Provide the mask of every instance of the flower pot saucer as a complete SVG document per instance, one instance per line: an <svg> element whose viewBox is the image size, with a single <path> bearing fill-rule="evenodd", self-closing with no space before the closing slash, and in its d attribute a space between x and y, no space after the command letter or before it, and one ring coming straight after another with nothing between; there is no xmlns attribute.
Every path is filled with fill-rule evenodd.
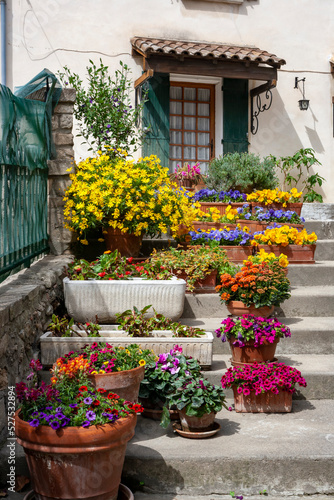
<svg viewBox="0 0 334 500"><path fill-rule="evenodd" d="M193 439L203 439L211 437L215 435L221 428L220 424L219 423L215 421L213 425L213 429L209 431L194 432L192 431L186 431L182 429L180 424L176 423L173 424L173 430L183 437Z"/></svg>
<svg viewBox="0 0 334 500"><path fill-rule="evenodd" d="M134 500L134 496L130 489L126 486L121 483L119 486L119 490L117 500ZM35 492L31 489L25 496L23 500L35 500Z"/></svg>

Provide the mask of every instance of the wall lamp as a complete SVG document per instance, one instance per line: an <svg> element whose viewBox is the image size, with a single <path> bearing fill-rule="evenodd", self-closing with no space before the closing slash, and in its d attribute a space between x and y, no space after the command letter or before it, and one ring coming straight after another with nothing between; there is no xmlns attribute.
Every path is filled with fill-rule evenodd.
<svg viewBox="0 0 334 500"><path fill-rule="evenodd" d="M295 84L294 88L296 89L298 88L298 84L299 82L303 82L303 89L302 93L304 98L298 101L300 110L307 110L309 106L309 100L305 99L305 77L300 79L297 78L299 77L295 77Z"/></svg>

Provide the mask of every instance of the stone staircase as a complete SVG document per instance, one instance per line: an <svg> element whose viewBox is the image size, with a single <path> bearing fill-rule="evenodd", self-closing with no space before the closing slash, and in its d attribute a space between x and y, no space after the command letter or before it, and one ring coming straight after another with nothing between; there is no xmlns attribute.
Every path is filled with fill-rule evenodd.
<svg viewBox="0 0 334 500"><path fill-rule="evenodd" d="M215 437L207 440L184 439L173 433L171 428L166 432L155 422L142 418L138 421L135 438L129 443L124 468L124 480L136 493L135 500L204 500L227 499L230 491L245 498L251 496L254 500L264 497L258 493L264 489L272 500L285 495L293 498L307 495L319 499L334 497L334 245L334 206L326 205L326 220L309 220L305 225L308 231L316 231L318 239L314 265L290 265L288 276L292 285L292 297L274 311L281 321L289 325L292 332L292 338L280 340L276 353L278 359L299 369L309 385L294 395L293 410L291 414L239 414L222 411L216 417L222 428ZM182 320L184 324L199 326L213 332L228 313L226 307L220 303L218 295L199 295L187 295ZM229 365L229 345L215 338L212 370L203 374L212 382L218 384L223 373ZM232 391L226 391L229 403L233 403Z"/></svg>

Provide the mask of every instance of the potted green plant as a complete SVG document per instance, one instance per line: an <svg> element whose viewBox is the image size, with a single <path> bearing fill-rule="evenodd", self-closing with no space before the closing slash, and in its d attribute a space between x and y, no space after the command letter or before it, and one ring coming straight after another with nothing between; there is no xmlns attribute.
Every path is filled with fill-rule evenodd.
<svg viewBox="0 0 334 500"><path fill-rule="evenodd" d="M159 252L155 251L152 253L150 262L153 267L163 269L175 274L175 276L185 280L187 284L186 291L200 293L213 293L216 285L217 273L233 269L227 258L224 250L217 246L213 247L197 246L190 248L170 248L169 250Z"/></svg>
<svg viewBox="0 0 334 500"><path fill-rule="evenodd" d="M267 317L274 311L274 306L278 306L285 300L291 297L290 288L290 283L285 274L281 266L276 261L270 262L263 262L259 264L255 264L247 260L241 270L234 275L227 273L220 275L221 284L216 287L222 302L225 302L230 314L240 316L247 313L262 317Z"/></svg>
<svg viewBox="0 0 334 500"><path fill-rule="evenodd" d="M92 344L88 344L78 352L71 351L63 357L58 358L52 370L53 375L52 380L57 381L64 371L65 373L72 365L78 363L80 359L84 359L84 365L83 370L91 381L95 388L99 389L103 389L106 394L110 392L116 393L121 397L129 401L137 401L140 383L144 376L145 369L145 365L155 359L155 354L150 350L141 348L141 346L134 344L123 346L113 346L106 342L95 342Z"/></svg>
<svg viewBox="0 0 334 500"><path fill-rule="evenodd" d="M225 402L225 396L222 388L212 384L207 380L200 377L187 377L180 375L174 383L173 391L167 394L167 407L175 406L179 413L182 430L187 432L194 433L208 432L213 430L216 413L220 411L224 407L228 409ZM170 421L169 413L165 405L161 425L166 428Z"/></svg>
<svg viewBox="0 0 334 500"><path fill-rule="evenodd" d="M78 237L81 243L88 244L85 234L86 230L101 228L109 250L117 249L125 256L138 255L144 235L153 236L158 236L170 229L172 235L177 235L181 223L187 227L191 228L197 212L190 199L174 188L165 168L161 166L157 157L153 156L136 161L126 159L126 153L122 156L116 157L107 152L99 152L97 158L88 158L77 165L76 173L69 175L72 182L65 194L65 203L64 212L67 228L78 233Z"/></svg>
<svg viewBox="0 0 334 500"><path fill-rule="evenodd" d="M261 363L275 360L274 359L277 344L282 337L291 337L291 333L290 329L275 318L264 318L255 316L251 314L245 314L240 317L235 318L229 317L223 320L220 327L215 331L217 338L221 338L222 342L229 342L232 354L231 365L246 364L251 364L255 362Z"/></svg>
<svg viewBox="0 0 334 500"><path fill-rule="evenodd" d="M98 316L100 324L109 324L116 321L116 314L135 306L140 309L150 303L157 311L174 320L178 319L183 311L186 283L172 275L169 270L157 267L151 262L137 264L130 258L121 257L117 251L107 252L94 261L89 263L83 259L73 261L68 267L67 274L63 281L64 287L65 305L69 316L82 323L91 322Z"/></svg>
<svg viewBox="0 0 334 500"><path fill-rule="evenodd" d="M306 380L301 376L301 372L294 368L283 363L259 364L255 363L241 367L237 366L229 368L222 377L221 382L223 389L232 388L234 393L235 408L236 412L263 412L267 413L278 412L291 412L292 406L292 395L296 390L297 383L302 387L306 387Z"/></svg>
<svg viewBox="0 0 334 500"><path fill-rule="evenodd" d="M157 361L146 365L145 374L140 386L139 399L144 408L143 415L155 419L160 419L162 415L162 409L166 403L168 395L173 392L177 380L181 377L190 381L192 377L200 374L200 366L196 359L184 355L181 346L177 345L168 352L162 353L158 357Z"/></svg>
<svg viewBox="0 0 334 500"><path fill-rule="evenodd" d="M261 161L260 157L252 153L240 153L236 152L214 158L209 164L207 173L206 182L208 188L227 191L231 189L238 190L244 193L250 192L256 189L272 189L278 185L278 179L276 175L275 163L273 159L269 157L265 158Z"/></svg>
<svg viewBox="0 0 334 500"><path fill-rule="evenodd" d="M120 483L127 442L133 437L136 423L136 413L143 411L141 405L126 403L115 394L105 397L103 390L96 390L91 384L82 368L84 360L81 358L59 376L58 380L47 386L43 381L39 386L36 373L43 368L38 361L33 360L30 364L33 371L28 378L32 379L28 387L24 382L17 383L16 390L20 405L15 417L15 430L17 441L24 449L26 455L35 494L43 498L92 498L96 496L116 500ZM102 482L95 482L96 475L106 463L111 464L104 474Z"/></svg>
<svg viewBox="0 0 334 500"><path fill-rule="evenodd" d="M317 236L314 232L308 233L304 228L300 231L296 228L285 225L278 227L268 228L261 232L254 234L254 241L259 247L267 252L273 252L277 256L283 253L288 258L290 263L299 264L313 264L316 247Z"/></svg>

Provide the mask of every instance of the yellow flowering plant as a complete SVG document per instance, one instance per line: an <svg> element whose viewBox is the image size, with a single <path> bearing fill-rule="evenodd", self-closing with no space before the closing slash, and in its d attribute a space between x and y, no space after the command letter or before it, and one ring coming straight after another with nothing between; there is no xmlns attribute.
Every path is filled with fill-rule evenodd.
<svg viewBox="0 0 334 500"><path fill-rule="evenodd" d="M286 255L282 254L278 256L276 256L273 252L267 253L264 249L260 249L255 255L250 255L247 259L243 261L244 265L248 261L255 264L259 264L263 262L265 262L269 264L269 265L274 262L277 262L281 267L285 268L289 265L289 261Z"/></svg>
<svg viewBox="0 0 334 500"><path fill-rule="evenodd" d="M228 205L225 210L225 214L222 216L219 210L215 207L209 207L209 213L204 212L199 209L199 216L198 220L202 221L211 222L229 223L233 223L240 217L237 209L232 208L232 206Z"/></svg>
<svg viewBox="0 0 334 500"><path fill-rule="evenodd" d="M172 183L168 175L168 169L161 166L160 161L156 156L141 158L137 161L126 159L126 151L119 158L98 151L98 157L85 159L79 163L75 174L70 175L72 182L65 194L65 205L64 212L67 228L78 233L82 243L87 243L83 236L87 230L100 227L104 228L109 227L139 236L145 234L152 236L166 232L169 227L173 236L177 234L180 223L188 228L192 228L192 221L196 219L197 209L189 197L184 196L182 189L177 190L176 184Z"/></svg>
<svg viewBox="0 0 334 500"><path fill-rule="evenodd" d="M299 231L295 228L285 225L280 227L274 228L267 228L264 232L254 233L254 239L252 244L261 244L274 245L287 246L290 244L300 245L304 245L315 244L317 240L317 235L313 232L309 233L304 229Z"/></svg>
<svg viewBox="0 0 334 500"><path fill-rule="evenodd" d="M267 205L274 203L283 203L283 206L286 207L288 202L293 202L291 203L299 202L302 196L302 192L298 192L297 188L292 188L289 192L280 190L276 188L272 190L267 189L253 192L253 193L247 195L247 202L254 202L263 203Z"/></svg>

